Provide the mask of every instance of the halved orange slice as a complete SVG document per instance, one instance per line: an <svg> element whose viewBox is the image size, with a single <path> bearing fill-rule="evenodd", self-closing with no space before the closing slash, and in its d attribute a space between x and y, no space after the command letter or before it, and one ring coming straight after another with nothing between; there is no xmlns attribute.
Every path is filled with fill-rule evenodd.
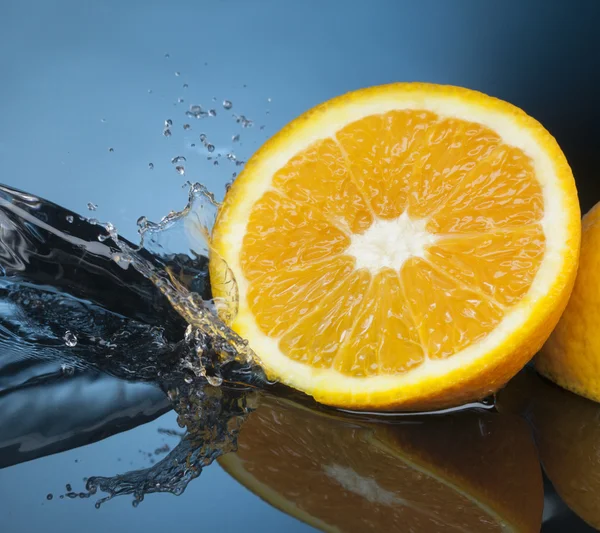
<svg viewBox="0 0 600 533"><path fill-rule="evenodd" d="M422 84L396 84L357 91L324 103L289 124L254 155L227 194L212 234L211 276L214 296L225 297L230 289L219 283L227 264L237 283L238 309L229 311L233 329L247 339L269 375L326 403L350 408L434 408L457 404L495 392L523 366L545 341L566 305L575 277L581 232L578 201L572 173L554 138L536 121L508 103L463 88Z"/></svg>

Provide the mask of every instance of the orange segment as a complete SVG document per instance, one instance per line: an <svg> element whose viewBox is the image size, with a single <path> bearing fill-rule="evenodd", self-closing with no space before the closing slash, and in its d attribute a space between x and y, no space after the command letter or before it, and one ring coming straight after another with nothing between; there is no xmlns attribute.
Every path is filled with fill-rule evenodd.
<svg viewBox="0 0 600 533"><path fill-rule="evenodd" d="M239 284L239 309L231 327L248 340L269 375L326 403L353 408L418 408L441 407L484 396L498 389L523 366L547 338L567 302L575 278L580 236L579 208L573 178L562 152L540 124L509 104L465 89L419 84L399 84L356 92L329 102L297 119L263 147L250 161L228 193L213 232L213 252L224 259ZM222 261L210 262L211 277L222 280Z"/></svg>
<svg viewBox="0 0 600 533"><path fill-rule="evenodd" d="M537 224L528 227L520 228L505 232L488 233L469 237L449 238L441 240L429 247L427 257L430 262L467 286L475 288L504 306L514 305L524 296L531 285L544 257L545 241L542 227Z"/></svg>
<svg viewBox="0 0 600 533"><path fill-rule="evenodd" d="M428 226L433 233L479 232L488 232L497 228L516 227L540 221L544 214L544 205L541 187L537 180L531 159L520 149L503 145L499 147L470 172L456 187L452 194L445 199L446 203L433 217Z"/></svg>
<svg viewBox="0 0 600 533"><path fill-rule="evenodd" d="M300 269L293 269L271 272L257 279L250 284L248 291L248 302L256 317L259 326L264 333L273 337L279 337L297 321L313 310L331 291L350 276L354 269L354 261L348 256L338 256L333 258L310 264Z"/></svg>
<svg viewBox="0 0 600 533"><path fill-rule="evenodd" d="M441 208L466 175L475 170L480 162L485 161L502 140L497 134L479 124L456 119L443 119L438 118L427 133L426 144L421 149L423 160L416 172L411 183L408 212L411 217L420 218L426 217Z"/></svg>
<svg viewBox="0 0 600 533"><path fill-rule="evenodd" d="M425 260L411 259L402 267L401 276L405 286L409 288L407 292L407 299L410 306L428 357L433 359L449 357L482 339L499 324L504 315L503 310L476 291L466 288L455 280L440 272L432 269Z"/></svg>
<svg viewBox="0 0 600 533"><path fill-rule="evenodd" d="M245 234L242 252L241 264L245 277L250 280L269 272L287 268L302 266L338 254L348 246L349 242L348 236L325 219L317 212L306 206L302 206L275 192L267 192L255 206L248 225L251 229Z"/></svg>
<svg viewBox="0 0 600 533"><path fill-rule="evenodd" d="M384 269L373 278L369 293L366 296L365 303L355 319L355 328L349 341L345 343L336 356L334 368L344 374L358 376L398 373L423 363L424 355L418 333L402 292L398 273L391 269Z"/></svg>
<svg viewBox="0 0 600 533"><path fill-rule="evenodd" d="M364 118L349 125L338 132L336 136L345 152L348 159L348 167L360 186L363 192L369 200L376 216L388 219L398 217L405 209L414 167L423 157L420 153L420 149L424 142L429 129L435 123L436 115L427 112L395 111L382 115L375 115Z"/></svg>
<svg viewBox="0 0 600 533"><path fill-rule="evenodd" d="M363 270L356 271L333 292L319 303L313 312L292 326L290 330L281 337L279 344L282 352L292 359L307 363L311 366L329 368L343 341L349 337L354 327L355 317L363 302L371 284L371 275Z"/></svg>
<svg viewBox="0 0 600 533"><path fill-rule="evenodd" d="M273 178L273 186L282 191L297 203L316 207L334 223L355 233L360 233L371 225L373 218L366 202L360 193L357 186L352 179L341 149L333 139L326 139L316 143L289 161ZM305 180L306 175L319 176L318 180Z"/></svg>

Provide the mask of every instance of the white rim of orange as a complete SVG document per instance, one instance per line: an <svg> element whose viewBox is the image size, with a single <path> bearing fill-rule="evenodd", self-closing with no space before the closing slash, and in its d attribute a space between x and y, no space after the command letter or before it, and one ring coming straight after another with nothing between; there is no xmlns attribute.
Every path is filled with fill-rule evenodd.
<svg viewBox="0 0 600 533"><path fill-rule="evenodd" d="M400 83L360 90L338 97L315 108L292 122L262 147L251 159L226 196L213 233L213 250L225 260L236 279L239 295L238 311L232 326L235 331L247 339L268 373L289 385L314 396L320 401L342 405L369 405L387 401L392 394L400 405L404 399L428 396L424 388L456 386L475 377L486 369L502 362L518 347L531 340L531 347L523 347L528 356L510 373L515 374L546 338L530 340L536 330L552 319L554 309L570 290L577 262L580 234L580 215L574 181L566 159L553 137L534 119L510 104L468 89L417 83ZM249 285L242 272L240 253L253 205L270 189L274 174L296 155L317 141L333 136L345 126L362 118L398 110L424 110L434 112L441 118L455 118L480 124L495 131L505 143L521 150L530 157L543 194L544 214L541 223L546 240L544 257L527 294L509 310L499 324L482 340L446 359L426 360L418 367L400 374L357 377L344 375L332 369L315 368L289 358L279 350L278 340L261 333L246 299ZM210 268L220 268L213 262Z"/></svg>

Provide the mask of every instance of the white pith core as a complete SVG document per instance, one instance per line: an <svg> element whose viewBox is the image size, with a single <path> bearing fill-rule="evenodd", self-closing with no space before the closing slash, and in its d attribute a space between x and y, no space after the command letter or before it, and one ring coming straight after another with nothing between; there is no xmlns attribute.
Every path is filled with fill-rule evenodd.
<svg viewBox="0 0 600 533"><path fill-rule="evenodd" d="M398 271L410 257L424 257L427 247L436 241L436 236L426 230L427 219L412 220L406 212L395 219L389 220L378 219L362 234L353 234L350 246L346 249L345 253L352 256L356 259L355 269L367 268L373 274L387 267Z"/></svg>

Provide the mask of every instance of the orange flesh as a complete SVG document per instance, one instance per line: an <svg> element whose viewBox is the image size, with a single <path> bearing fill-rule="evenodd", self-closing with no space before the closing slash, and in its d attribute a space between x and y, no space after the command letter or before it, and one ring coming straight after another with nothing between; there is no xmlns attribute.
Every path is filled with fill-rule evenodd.
<svg viewBox="0 0 600 533"><path fill-rule="evenodd" d="M322 139L294 157L274 175L271 189L253 206L242 248L241 267L248 284L248 304L262 332L278 341L282 354L312 367L329 368L353 377L403 373L422 364L427 359L447 358L486 337L528 290L543 259L546 244L541 224L544 211L543 196L530 159L520 149L504 144L496 133L484 126L457 119L442 119L427 111L396 111L364 118L345 127L333 138ZM355 234L364 234L376 220L393 220L406 212L412 220L426 220L425 229L437 239L425 249L424 257L410 257L399 268L355 269L355 258L346 252Z"/></svg>

